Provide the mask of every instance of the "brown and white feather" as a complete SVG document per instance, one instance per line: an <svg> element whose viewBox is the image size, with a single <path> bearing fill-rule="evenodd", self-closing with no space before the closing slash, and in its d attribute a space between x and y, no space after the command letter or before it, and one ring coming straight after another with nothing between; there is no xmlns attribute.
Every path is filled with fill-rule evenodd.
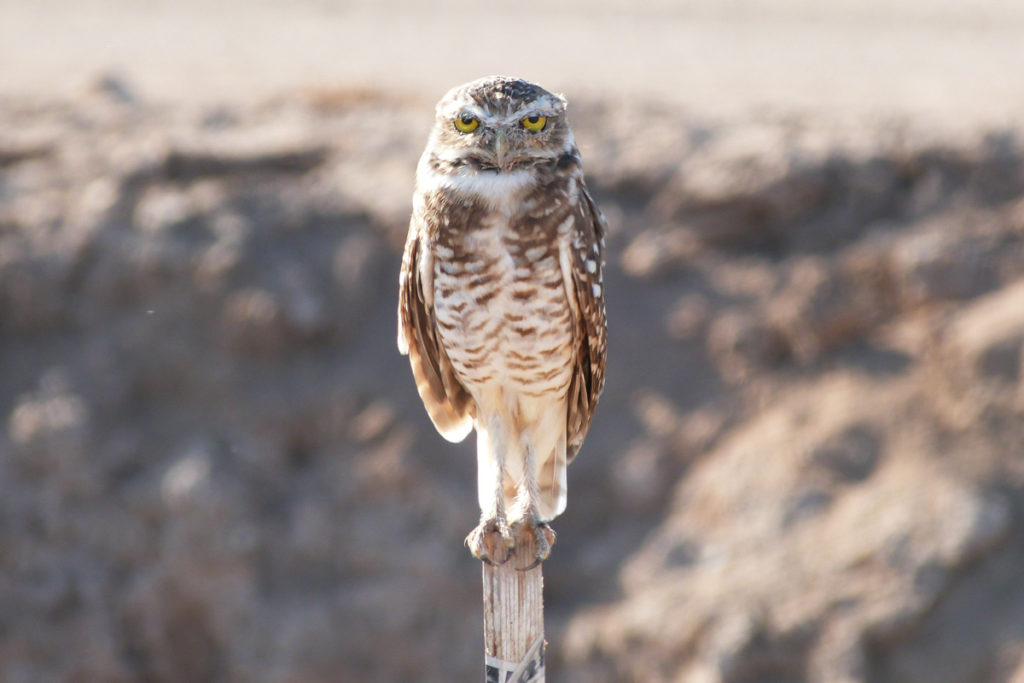
<svg viewBox="0 0 1024 683"><path fill-rule="evenodd" d="M606 326L603 283L605 222L586 189L578 151L564 116L564 100L528 82L496 77L454 88L437 106L437 121L418 168L414 208L400 276L398 349L409 354L417 389L435 426L447 439L462 440L473 426L477 429L480 507L533 503L543 521L563 512L566 502L566 465L579 452L590 425L605 376ZM543 133L530 134L517 125L525 112L539 112L548 119ZM463 134L452 124L453 118L467 111L479 122L479 134ZM494 153L506 144L511 156ZM501 501L491 481L500 481ZM520 490L530 481L535 491Z"/></svg>

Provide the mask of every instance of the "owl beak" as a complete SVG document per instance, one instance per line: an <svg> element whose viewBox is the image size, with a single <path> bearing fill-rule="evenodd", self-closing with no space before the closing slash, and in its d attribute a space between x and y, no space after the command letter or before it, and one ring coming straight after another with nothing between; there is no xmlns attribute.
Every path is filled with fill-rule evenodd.
<svg viewBox="0 0 1024 683"><path fill-rule="evenodd" d="M509 170L506 165L508 161L508 143L506 135L503 131L498 131L494 145L494 151L498 167L502 172Z"/></svg>

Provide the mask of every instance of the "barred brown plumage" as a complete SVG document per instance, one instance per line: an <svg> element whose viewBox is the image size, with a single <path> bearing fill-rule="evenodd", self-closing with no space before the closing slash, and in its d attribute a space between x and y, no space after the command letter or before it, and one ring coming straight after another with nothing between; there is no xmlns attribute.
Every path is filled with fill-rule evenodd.
<svg viewBox="0 0 1024 683"><path fill-rule="evenodd" d="M435 125L418 167L413 212L401 270L398 343L401 353L408 353L418 391L436 428L447 440L462 441L474 427L477 432L479 524L466 540L475 556L497 564L507 559L521 533L529 534L536 545L536 562L544 560L551 549L546 524L564 510L567 498L566 467L582 446L604 383L606 328L603 283L605 222L585 187L579 153L566 119L564 99L524 80L490 76L450 90L437 105Z"/></svg>

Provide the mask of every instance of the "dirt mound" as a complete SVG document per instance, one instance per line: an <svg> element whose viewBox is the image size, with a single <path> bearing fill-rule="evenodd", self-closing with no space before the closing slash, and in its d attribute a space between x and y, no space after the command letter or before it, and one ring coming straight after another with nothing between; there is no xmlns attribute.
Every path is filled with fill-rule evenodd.
<svg viewBox="0 0 1024 683"><path fill-rule="evenodd" d="M472 443L453 447L433 433L394 341L398 266L415 164L429 124L429 108L361 91L313 94L240 108L158 110L107 86L73 102L0 101L0 409L6 427L0 450L0 678L7 680L470 680L480 669L479 569L460 544L477 517ZM552 680L1003 680L1024 658L1024 532L1019 521L1024 497L1024 152L1011 130L943 141L908 126L827 127L810 120L745 120L725 125L686 119L673 109L583 102L572 109L591 184L609 219L609 380L587 445L570 470L570 508L558 522L559 544L545 566Z"/></svg>

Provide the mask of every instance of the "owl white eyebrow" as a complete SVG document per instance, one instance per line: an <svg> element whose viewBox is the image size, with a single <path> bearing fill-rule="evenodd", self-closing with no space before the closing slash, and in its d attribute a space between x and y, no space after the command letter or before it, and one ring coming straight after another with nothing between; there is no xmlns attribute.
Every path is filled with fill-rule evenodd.
<svg viewBox="0 0 1024 683"><path fill-rule="evenodd" d="M555 110L548 110L543 108L539 108L535 106L528 106L520 109L502 120L502 123L515 123L531 115L542 116L547 118L553 121L558 117L559 113Z"/></svg>
<svg viewBox="0 0 1024 683"><path fill-rule="evenodd" d="M451 120L453 120L464 114L468 114L482 122L488 122L494 119L484 111L472 106L465 106L445 112L444 118Z"/></svg>

